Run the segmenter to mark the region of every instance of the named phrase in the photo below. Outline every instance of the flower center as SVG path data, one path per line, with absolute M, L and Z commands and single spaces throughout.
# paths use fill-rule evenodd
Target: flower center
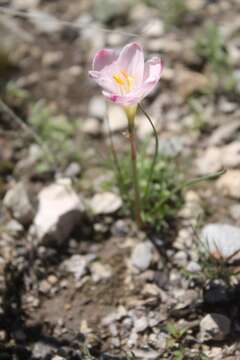
M 127 72 L 123 70 L 120 70 L 119 72 L 113 75 L 113 78 L 115 81 L 120 87 L 120 89 L 122 93 L 126 93 L 130 92 L 133 86 L 134 78 L 127 74 Z

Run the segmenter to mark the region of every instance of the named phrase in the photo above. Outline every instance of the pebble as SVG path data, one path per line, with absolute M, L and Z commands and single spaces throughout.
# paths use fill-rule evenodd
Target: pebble
M 41 359 L 49 358 L 51 355 L 53 351 L 51 347 L 48 345 L 42 342 L 38 342 L 34 344 L 33 348 L 32 355 L 34 359 L 38 359 L 43 360 Z
M 99 136 L 101 133 L 101 129 L 102 127 L 100 122 L 99 119 L 92 117 L 85 119 L 82 128 L 83 132 L 88 135 L 93 136 Z
M 5 231 L 9 234 L 15 237 L 17 237 L 23 233 L 24 229 L 24 227 L 19 222 L 14 219 L 13 219 L 9 221 L 4 228 Z
M 42 64 L 47 67 L 54 67 L 60 64 L 63 58 L 63 54 L 62 51 L 54 51 L 52 52 L 47 52 L 43 55 L 42 60 Z
M 74 178 L 80 175 L 82 169 L 80 164 L 77 162 L 73 162 L 69 164 L 65 171 L 65 176 L 70 178 Z
M 3 200 L 3 205 L 11 211 L 15 219 L 19 221 L 22 225 L 28 225 L 32 222 L 34 214 L 34 210 L 30 201 L 26 184 L 24 182 L 20 182 L 16 184 L 6 193 L 6 194 Z
M 109 192 L 102 192 L 104 193 L 99 193 L 94 195 L 92 199 L 89 202 L 90 207 L 93 214 L 95 215 L 99 215 L 112 214 L 119 210 L 122 206 L 122 202 L 121 198 L 117 195 L 113 193 Z
M 208 144 L 212 146 L 222 145 L 226 142 L 232 139 L 233 139 L 236 134 L 236 132 L 240 127 L 240 125 L 238 119 L 237 121 L 233 121 L 229 123 L 223 125 L 217 128 L 212 134 L 208 140 Z
M 62 26 L 58 19 L 46 12 L 39 10 L 34 10 L 36 9 L 29 11 L 29 20 L 36 28 L 40 33 L 45 33 L 50 34 L 58 32 L 62 29 Z
M 186 269 L 189 272 L 193 273 L 197 273 L 201 271 L 201 267 L 198 263 L 194 261 L 190 261 L 187 266 Z
M 221 257 L 225 259 L 231 256 L 238 251 L 240 251 L 240 228 L 231 225 L 218 223 L 210 224 L 203 227 L 200 237 L 203 244 L 210 253 L 213 256 L 217 258 Z
M 149 241 L 145 241 L 145 242 L 137 244 L 133 250 L 131 257 L 131 261 L 132 265 L 141 271 L 144 271 L 148 269 L 150 265 L 153 258 L 153 246 L 151 242 Z
M 110 266 L 108 265 L 104 265 L 99 262 L 95 262 L 90 265 L 90 269 L 92 276 L 93 281 L 96 283 L 100 281 L 108 279 L 112 276 L 112 272 Z
M 104 132 L 107 133 L 109 132 L 109 126 L 111 131 L 112 132 L 117 132 L 122 131 L 127 128 L 127 119 L 125 113 L 121 107 L 119 106 L 110 104 L 108 107 L 108 119 L 109 125 L 106 120 L 104 124 Z
M 226 196 L 232 197 L 232 198 L 236 199 L 240 199 L 240 170 L 228 170 L 227 172 L 220 177 L 217 181 L 216 186 L 220 193 Z
M 231 325 L 230 319 L 222 314 L 212 313 L 213 314 L 208 314 L 201 320 L 200 325 L 200 341 L 203 342 L 211 340 L 219 341 L 223 341 L 227 336 L 230 333 Z
M 143 316 L 143 317 L 138 318 L 134 320 L 134 329 L 136 333 L 140 333 L 145 331 L 148 327 L 148 322 L 147 318 Z
M 90 117 L 98 118 L 100 119 L 104 119 L 106 115 L 107 108 L 106 107 L 106 103 L 103 97 L 104 96 L 93 96 L 89 102 L 88 109 L 88 113 Z
M 79 223 L 84 210 L 84 206 L 82 200 L 74 190 L 69 179 L 59 179 L 58 181 L 42 189 L 38 195 L 39 205 L 38 211 L 34 220 L 33 231 L 37 234 L 38 239 L 53 242 L 60 244 L 67 239 L 73 230 Z
M 81 255 L 76 254 L 64 261 L 63 266 L 64 269 L 70 273 L 72 273 L 74 276 L 76 280 L 80 280 L 82 276 L 84 276 L 86 274 L 89 263 L 95 259 L 95 254 Z
M 209 147 L 203 155 L 199 157 L 196 161 L 196 165 L 198 173 L 198 174 L 203 175 L 207 175 L 207 174 L 216 172 L 220 170 L 222 166 L 222 156 L 221 151 L 219 148 L 215 147 Z
M 230 209 L 230 213 L 233 219 L 237 221 L 239 221 L 240 219 L 240 204 L 235 204 L 231 206 Z

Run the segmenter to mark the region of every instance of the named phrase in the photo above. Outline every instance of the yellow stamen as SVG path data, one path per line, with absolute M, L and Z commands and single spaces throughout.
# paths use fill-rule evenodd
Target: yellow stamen
M 115 80 L 117 84 L 121 86 L 125 92 L 127 92 L 131 91 L 133 84 L 134 78 L 129 75 L 123 70 L 122 70 L 117 73 L 113 75 L 113 79 Z

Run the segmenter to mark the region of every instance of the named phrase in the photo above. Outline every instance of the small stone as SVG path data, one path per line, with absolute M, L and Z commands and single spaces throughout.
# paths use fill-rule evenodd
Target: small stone
M 40 1 L 41 0 L 14 0 L 13 3 L 13 8 L 19 10 L 28 10 L 34 8 L 35 8 L 39 5 Z
M 137 332 L 135 333 L 140 333 L 145 331 L 147 329 L 148 325 L 148 321 L 146 317 L 141 317 L 134 320 L 134 330 Z
M 21 224 L 25 225 L 29 225 L 32 221 L 34 215 L 34 211 L 30 201 L 27 189 L 26 184 L 22 182 L 18 182 L 20 183 L 15 184 L 6 194 L 3 200 L 3 205 L 9 209 L 13 214 L 14 218 L 18 220 Z
M 112 132 L 116 132 L 121 131 L 127 128 L 127 119 L 125 113 L 121 107 L 114 105 L 110 104 L 108 107 L 108 119 L 109 120 L 105 121 L 104 128 L 104 132 L 107 133 L 109 132 L 109 126 L 111 131 Z M 107 123 L 108 121 L 109 123 L 109 124 Z
M 112 214 L 119 210 L 122 206 L 122 202 L 121 198 L 117 195 L 113 193 L 109 192 L 105 192 L 101 193 L 95 194 L 93 198 L 91 199 L 89 204 L 92 211 L 94 215 Z
M 106 103 L 103 97 L 101 96 L 95 96 L 91 98 L 91 99 L 88 106 L 88 112 L 90 116 L 95 118 L 104 119 L 106 115 Z
M 42 64 L 47 67 L 54 67 L 60 64 L 63 58 L 63 54 L 62 51 L 55 51 L 53 52 L 46 52 L 43 56 L 42 60 Z
M 209 145 L 213 146 L 222 145 L 228 141 L 233 139 L 236 134 L 236 132 L 240 127 L 239 121 L 237 120 L 238 121 L 233 121 L 229 123 L 223 125 L 218 128 L 213 132 L 208 141 Z
M 32 355 L 34 359 L 38 359 L 43 360 L 41 359 L 49 358 L 53 352 L 52 348 L 48 345 L 42 342 L 38 342 L 34 344 L 33 348 Z
M 201 266 L 197 263 L 198 262 L 193 261 L 189 262 L 186 268 L 187 271 L 193 273 L 199 273 L 201 270 Z
M 223 195 L 231 197 L 236 199 L 240 199 L 240 170 L 229 170 L 218 179 L 216 184 L 217 188 Z
M 48 34 L 59 32 L 62 28 L 62 26 L 58 19 L 51 15 L 43 11 L 39 10 L 31 10 L 29 13 L 29 19 L 40 33 L 50 33 Z
M 84 120 L 84 123 L 82 127 L 83 132 L 87 134 L 87 135 L 96 136 L 100 135 L 101 133 L 101 124 L 99 120 L 99 119 L 92 117 Z
M 92 278 L 95 283 L 99 282 L 99 281 L 108 279 L 112 276 L 112 272 L 110 266 L 101 264 L 100 262 L 95 262 L 90 265 L 90 270 L 92 274 Z
M 24 227 L 17 221 L 13 219 L 6 224 L 6 225 L 4 229 L 7 233 L 15 237 L 17 237 L 23 233 L 24 229 Z
M 145 241 L 145 242 L 137 244 L 133 250 L 131 257 L 131 262 L 133 266 L 134 266 L 141 271 L 144 271 L 148 269 L 151 263 L 153 256 L 153 247 L 151 242 L 149 241 Z
M 39 208 L 36 216 L 34 220 L 34 225 L 33 229 L 40 240 L 57 242 L 59 244 L 66 240 L 73 230 L 76 225 L 78 225 L 84 210 L 84 206 L 82 200 L 75 192 L 72 187 L 70 179 L 59 179 L 57 182 L 42 189 L 38 196 L 39 202 Z
M 145 36 L 158 38 L 159 37 L 163 35 L 164 31 L 164 25 L 163 21 L 158 18 L 154 18 L 149 21 L 143 29 L 143 34 L 144 32 Z
M 209 251 L 211 255 L 217 258 L 222 257 L 220 258 L 226 259 L 236 253 L 236 257 L 238 255 L 237 252 L 240 251 L 240 228 L 226 224 L 216 223 L 214 224 L 209 224 L 204 227 L 201 233 L 200 238 L 205 248 Z
M 200 341 L 203 342 L 211 340 L 219 341 L 223 341 L 227 336 L 230 333 L 231 325 L 230 319 L 225 316 L 220 314 L 212 313 L 213 314 L 208 314 L 201 320 L 200 325 Z
M 91 254 L 83 256 L 84 255 L 80 255 L 76 254 L 70 258 L 63 262 L 63 268 L 74 275 L 76 280 L 80 280 L 82 276 L 83 276 L 86 274 L 89 263 L 95 259 L 95 255 Z
M 231 206 L 230 209 L 230 213 L 233 219 L 237 221 L 240 219 L 240 206 L 239 204 L 235 204 Z
M 56 355 L 50 360 L 67 360 L 61 356 L 57 355 Z
M 72 162 L 72 164 L 71 162 L 67 168 L 66 167 L 65 173 L 66 177 L 73 178 L 74 178 L 80 175 L 81 171 L 81 167 L 79 163 L 77 162 Z
M 45 280 L 42 280 L 39 285 L 39 291 L 44 294 L 46 294 L 50 291 L 51 287 L 51 283 L 50 285 L 49 282 Z
M 185 69 L 180 69 L 178 70 L 180 71 L 176 72 L 177 76 L 176 81 L 177 90 L 181 97 L 184 99 L 197 92 L 201 91 L 205 89 L 209 86 L 209 81 L 208 77 L 200 73 L 193 71 L 192 71 Z
M 223 147 L 222 150 L 222 160 L 223 166 L 227 168 L 231 167 L 235 167 L 240 165 L 240 142 L 234 142 L 230 144 Z
M 222 154 L 220 149 L 216 147 L 209 147 L 203 155 L 196 160 L 196 164 L 198 171 L 199 175 L 207 175 L 207 174 L 216 172 L 220 170 L 222 166 Z

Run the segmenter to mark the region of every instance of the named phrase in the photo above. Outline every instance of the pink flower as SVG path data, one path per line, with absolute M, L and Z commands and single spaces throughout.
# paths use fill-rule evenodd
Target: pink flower
M 117 54 L 114 50 L 108 49 L 103 49 L 97 52 L 93 60 L 92 69 L 89 74 L 103 89 L 102 93 L 108 99 L 113 102 L 125 106 L 137 105 L 140 101 L 150 93 L 159 81 L 163 67 L 161 59 L 155 56 L 144 64 L 144 55 L 143 50 L 140 44 L 134 42 L 127 45 L 121 50 L 120 54 Z

